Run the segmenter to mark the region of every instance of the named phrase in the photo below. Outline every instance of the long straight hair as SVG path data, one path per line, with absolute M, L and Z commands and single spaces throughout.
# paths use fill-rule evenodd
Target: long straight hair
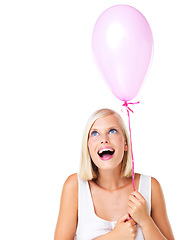
M 89 118 L 86 125 L 86 126 L 84 130 L 82 141 L 81 157 L 80 162 L 79 177 L 83 180 L 89 180 L 96 179 L 98 175 L 98 169 L 96 165 L 93 162 L 89 153 L 88 144 L 90 130 L 93 125 L 97 119 L 105 117 L 110 115 L 114 115 L 118 120 L 122 131 L 126 142 L 128 147 L 128 151 L 124 151 L 124 155 L 122 160 L 121 171 L 121 176 L 129 178 L 128 177 L 132 176 L 132 169 L 131 152 L 129 136 L 127 132 L 126 127 L 123 121 L 123 120 L 119 114 L 113 110 L 109 109 L 102 109 L 95 111 Z

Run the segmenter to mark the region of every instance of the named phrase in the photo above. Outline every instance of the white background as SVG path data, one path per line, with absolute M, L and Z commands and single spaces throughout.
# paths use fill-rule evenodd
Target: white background
M 192 123 L 191 104 L 192 100 L 191 89 L 192 72 L 191 68 L 192 54 L 192 42 L 191 25 L 192 21 L 191 4 L 189 0 L 164 0 L 160 1 L 148 0 L 127 1 L 103 0 L 92 1 L 88 0 L 73 0 L 69 1 L 51 0 L 16 1 L 2 0 L 0 4 L 0 197 L 0 239 L 41 240 L 53 239 L 59 208 L 61 191 L 64 182 L 68 175 L 78 171 L 82 132 L 88 117 L 91 113 L 99 108 L 108 107 L 120 112 L 122 102 L 115 98 L 105 84 L 97 70 L 92 55 L 91 42 L 92 32 L 95 22 L 101 13 L 108 7 L 122 3 L 130 5 L 141 11 L 150 23 L 154 37 L 154 55 L 151 69 L 143 87 L 135 101 L 139 100 L 141 104 L 133 106 L 134 112 L 131 116 L 132 133 L 136 172 L 151 175 L 159 180 L 162 186 L 165 196 L 168 214 L 176 239 L 189 239 L 191 234 L 190 222 L 192 197 L 191 190 L 191 147 Z

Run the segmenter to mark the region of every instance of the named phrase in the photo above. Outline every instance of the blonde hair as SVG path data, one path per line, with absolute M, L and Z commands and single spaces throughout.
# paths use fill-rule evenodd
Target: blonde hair
M 89 180 L 96 179 L 98 175 L 98 169 L 96 165 L 93 162 L 89 153 L 88 145 L 89 133 L 92 126 L 95 122 L 97 119 L 108 116 L 109 115 L 114 115 L 118 120 L 122 131 L 126 142 L 128 147 L 128 151 L 125 151 L 124 154 L 122 162 L 121 172 L 121 176 L 129 178 L 128 177 L 132 176 L 131 152 L 129 136 L 122 118 L 121 117 L 118 113 L 110 109 L 101 109 L 96 111 L 90 116 L 90 117 L 87 122 L 84 132 L 82 140 L 82 144 L 81 157 L 80 164 L 79 177 L 84 180 Z

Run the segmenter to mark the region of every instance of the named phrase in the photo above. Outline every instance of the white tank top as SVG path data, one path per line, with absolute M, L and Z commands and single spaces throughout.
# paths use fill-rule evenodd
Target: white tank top
M 95 212 L 91 194 L 89 186 L 88 181 L 84 181 L 79 178 L 79 175 L 78 178 L 78 222 L 75 240 L 92 240 L 105 234 L 109 232 L 113 229 L 116 224 L 117 221 L 108 221 L 101 218 L 97 216 Z M 149 216 L 151 212 L 151 177 L 143 175 L 140 175 L 139 189 L 138 190 L 143 196 L 146 200 L 148 205 Z M 144 238 L 140 227 L 138 225 L 137 227 L 137 231 L 136 240 L 144 240 Z

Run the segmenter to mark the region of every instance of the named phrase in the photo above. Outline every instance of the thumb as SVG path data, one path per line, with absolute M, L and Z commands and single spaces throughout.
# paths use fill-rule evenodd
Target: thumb
M 118 219 L 117 223 L 121 223 L 126 221 L 129 220 L 129 214 L 127 214 Z

